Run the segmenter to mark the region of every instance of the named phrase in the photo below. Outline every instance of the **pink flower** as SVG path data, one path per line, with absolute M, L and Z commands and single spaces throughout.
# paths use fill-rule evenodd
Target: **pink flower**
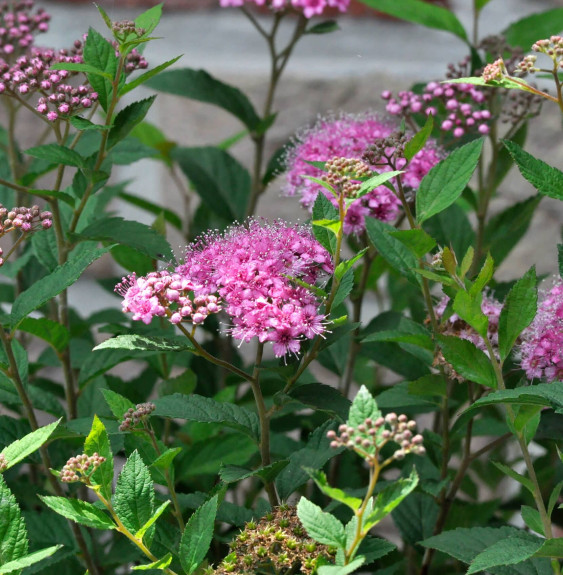
M 349 6 L 350 0 L 219 0 L 220 6 L 225 7 L 240 7 L 245 4 L 254 4 L 258 6 L 262 6 L 266 5 L 275 11 L 291 10 L 292 9 L 303 13 L 306 18 L 311 18 L 318 15 L 322 15 L 327 7 L 337 8 L 341 12 L 346 12 Z
M 535 319 L 523 334 L 523 342 L 521 346 L 521 364 L 529 379 L 539 378 L 549 382 L 563 379 L 563 283 L 560 278 L 552 289 L 545 293 L 543 299 L 539 305 Z

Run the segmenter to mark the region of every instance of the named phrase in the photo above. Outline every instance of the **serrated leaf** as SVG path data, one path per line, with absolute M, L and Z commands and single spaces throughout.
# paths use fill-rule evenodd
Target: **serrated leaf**
M 173 461 L 178 454 L 182 452 L 182 448 L 178 447 L 179 448 L 171 448 L 167 449 L 151 463 L 150 467 L 154 467 L 162 470 L 167 469 L 171 467 Z
M 332 308 L 337 308 L 340 304 L 344 302 L 353 289 L 354 283 L 354 271 L 350 268 L 345 274 L 339 283 L 335 296 L 332 303 Z
M 252 470 L 242 467 L 234 465 L 228 465 L 221 468 L 219 475 L 222 481 L 226 483 L 234 483 L 250 477 L 258 477 L 265 483 L 271 483 L 284 468 L 289 464 L 289 460 L 283 460 L 277 461 L 267 466 Z
M 319 193 L 316 198 L 313 206 L 312 215 L 313 221 L 317 220 L 333 220 L 338 219 L 338 211 L 326 197 L 323 193 Z M 328 230 L 319 226 L 313 226 L 313 232 L 317 240 L 330 253 L 333 254 L 336 246 L 336 237 Z
M 14 496 L 7 486 L 1 474 L 0 475 L 0 563 L 4 564 L 27 555 L 28 547 L 28 539 L 27 532 L 24 520 L 21 515 L 20 509 Z
M 524 150 L 514 142 L 504 139 L 503 143 L 515 161 L 522 176 L 532 184 L 537 190 L 540 193 L 559 200 L 563 200 L 563 172 L 536 158 Z
M 114 78 L 117 71 L 118 63 L 118 59 L 115 54 L 115 50 L 110 43 L 94 29 L 90 26 L 84 46 L 83 53 L 84 62 L 97 70 L 109 74 L 110 78 Z M 94 90 L 98 93 L 99 101 L 104 111 L 107 111 L 112 89 L 111 83 L 108 79 L 97 74 L 87 74 L 89 82 Z
M 535 267 L 532 267 L 512 288 L 506 298 L 500 314 L 498 331 L 500 359 L 504 361 L 512 349 L 518 337 L 525 328 L 528 327 L 535 317 L 537 309 L 537 281 Z
M 399 19 L 422 25 L 429 28 L 436 29 L 452 33 L 463 41 L 467 41 L 467 35 L 463 26 L 454 13 L 447 9 L 437 5 L 429 4 L 421 0 L 403 0 L 399 3 L 394 0 L 360 0 L 366 5 Z
M 425 124 L 422 129 L 417 132 L 406 144 L 404 148 L 404 155 L 407 161 L 411 161 L 417 153 L 421 151 L 426 143 L 432 132 L 434 123 L 432 114 L 428 114 Z
M 113 414 L 117 419 L 122 419 L 129 408 L 135 409 L 135 404 L 128 399 L 121 395 L 109 389 L 100 389 L 100 391 L 103 395 L 105 400 Z
M 192 344 L 186 339 L 182 337 L 153 337 L 130 334 L 116 336 L 105 341 L 93 348 L 94 351 L 110 349 L 121 350 L 161 352 L 194 350 Z
M 422 180 L 416 194 L 416 216 L 418 223 L 422 223 L 452 205 L 460 196 L 470 180 L 479 160 L 484 140 L 481 138 L 456 149 L 446 158 L 432 168 Z
M 358 425 L 364 424 L 366 419 L 370 418 L 374 421 L 381 416 L 381 412 L 378 407 L 376 401 L 364 385 L 362 385 L 352 402 L 350 409 L 347 425 L 353 427 L 358 427 Z
M 90 264 L 107 252 L 111 248 L 107 247 L 105 248 L 91 248 L 83 251 L 77 256 L 73 257 L 72 253 L 67 262 L 61 266 L 57 267 L 53 272 L 32 285 L 17 297 L 12 307 L 11 320 L 14 328 L 30 313 L 40 307 L 76 281 Z
M 196 70 L 188 68 L 176 70 L 170 70 L 151 79 L 147 83 L 149 87 L 164 92 L 196 100 L 218 106 L 237 117 L 248 129 L 252 131 L 257 128 L 261 121 L 253 106 L 244 93 L 237 88 L 224 83 L 216 79 L 203 70 Z
M 362 504 L 362 499 L 348 495 L 343 490 L 330 486 L 325 473 L 319 470 L 305 468 L 305 470 L 313 480 L 322 492 L 332 499 L 344 504 L 354 511 L 358 510 Z
M 106 428 L 97 415 L 94 415 L 90 432 L 86 438 L 84 445 L 84 453 L 90 456 L 96 453 L 106 459 L 91 476 L 92 483 L 100 486 L 100 491 L 107 500 L 111 500 L 112 495 L 113 471 L 113 456 Z
M 60 420 L 40 428 L 11 443 L 5 447 L 0 454 L 4 456 L 7 464 L 4 470 L 8 469 L 23 460 L 29 455 L 41 447 L 49 438 L 58 425 Z
M 143 100 L 132 103 L 120 111 L 115 118 L 107 140 L 107 149 L 110 150 L 119 142 L 123 140 L 131 131 L 134 127 L 140 123 L 145 117 L 156 98 L 156 94 Z
M 80 154 L 74 150 L 58 144 L 47 144 L 42 146 L 30 148 L 25 151 L 25 153 L 33 157 L 41 159 L 53 164 L 59 164 L 72 166 L 80 168 L 84 167 L 84 160 Z
M 120 217 L 108 217 L 97 219 L 75 236 L 83 240 L 109 241 L 131 247 L 153 259 L 168 262 L 174 262 L 175 258 L 169 243 L 164 236 L 145 224 L 131 220 L 126 220 Z
M 136 566 L 132 567 L 132 570 L 165 570 L 171 563 L 173 559 L 171 553 L 167 553 L 163 558 L 149 564 L 141 565 Z
M 457 372 L 467 379 L 488 387 L 497 388 L 497 379 L 493 368 L 487 355 L 479 349 L 470 341 L 451 336 L 439 336 L 438 340 L 444 356 Z
M 521 505 L 521 511 L 522 517 L 526 525 L 532 530 L 540 534 L 545 536 L 544 529 L 539 512 L 535 509 L 525 505 Z
M 153 401 L 156 406 L 155 415 L 177 419 L 183 419 L 205 423 L 221 423 L 227 426 L 238 430 L 246 434 L 257 442 L 260 436 L 260 428 L 258 416 L 247 409 L 234 404 L 218 402 L 210 398 L 197 395 L 189 395 L 173 394 Z
M 393 236 L 406 246 L 417 258 L 420 258 L 426 254 L 436 246 L 436 241 L 422 229 L 412 229 L 410 230 L 398 230 L 393 232 L 389 232 L 391 236 Z
M 25 568 L 45 560 L 52 555 L 63 546 L 61 545 L 57 545 L 42 549 L 20 558 L 7 562 L 0 566 L 0 575 L 8 574 Z
M 128 458 L 117 479 L 113 501 L 113 505 L 117 515 L 130 532 L 134 533 L 140 530 L 153 514 L 154 502 L 154 492 L 153 483 L 148 469 L 140 457 L 139 453 L 135 450 Z
M 104 511 L 85 501 L 61 497 L 51 496 L 38 496 L 50 509 L 63 516 L 82 525 L 93 528 L 107 530 L 115 529 L 115 525 L 111 519 Z
M 188 575 L 191 575 L 201 563 L 207 553 L 212 540 L 218 504 L 218 496 L 216 495 L 196 510 L 196 511 L 190 518 L 187 524 L 180 543 L 180 560 L 183 568 Z
M 351 402 L 345 397 L 335 388 L 325 384 L 315 383 L 294 386 L 289 393 L 289 397 L 307 406 L 320 411 L 327 411 L 335 413 L 344 421 L 348 414 Z
M 346 542 L 346 538 L 343 524 L 335 517 L 331 514 L 323 511 L 320 507 L 303 497 L 302 497 L 297 506 L 297 513 L 300 521 L 310 537 L 316 541 L 323 544 L 335 546 L 341 549 L 345 549 Z
M 375 175 L 370 177 L 366 180 L 362 182 L 359 189 L 354 196 L 354 201 L 359 198 L 365 195 L 397 176 L 405 172 L 399 170 L 397 171 L 393 171 L 380 173 L 376 173 Z
M 18 330 L 34 335 L 42 339 L 51 345 L 56 351 L 61 352 L 67 347 L 70 339 L 70 334 L 65 326 L 55 321 L 45 318 L 35 318 L 27 317 L 19 323 Z
M 144 535 L 148 530 L 158 519 L 167 508 L 171 502 L 170 500 L 167 500 L 158 507 L 154 512 L 147 522 L 135 533 L 135 537 L 142 539 Z

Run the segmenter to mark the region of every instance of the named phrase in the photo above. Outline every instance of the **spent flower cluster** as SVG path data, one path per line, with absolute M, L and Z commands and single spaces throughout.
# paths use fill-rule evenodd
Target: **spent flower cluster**
M 359 115 L 341 115 L 337 117 L 322 118 L 311 128 L 297 134 L 293 144 L 287 153 L 285 161 L 287 170 L 286 182 L 283 193 L 288 196 L 300 195 L 301 204 L 310 211 L 319 192 L 323 192 L 335 205 L 337 200 L 320 185 L 307 177 L 323 178 L 323 171 L 308 162 L 318 161 L 327 162 L 335 157 L 362 160 L 369 148 L 379 140 L 389 137 L 396 129 L 396 125 L 389 121 L 381 119 L 371 112 Z M 372 217 L 388 222 L 395 220 L 400 213 L 400 201 L 386 186 L 381 185 L 355 201 L 348 208 L 344 222 L 344 233 L 363 233 L 365 227 L 365 217 Z M 407 164 L 405 158 L 398 158 L 393 169 L 390 165 L 376 167 L 378 172 L 385 172 L 394 169 L 404 169 L 403 182 L 408 188 L 416 189 L 425 175 L 442 158 L 443 154 L 431 139 L 420 152 Z
M 92 475 L 106 460 L 106 458 L 101 456 L 97 453 L 94 453 L 90 456 L 83 453 L 69 459 L 62 469 L 59 477 L 61 481 L 66 483 L 77 482 L 79 481 L 88 484 Z
M 338 433 L 333 430 L 327 432 L 327 438 L 331 440 L 330 446 L 335 449 L 345 447 L 354 451 L 363 458 L 371 465 L 375 465 L 381 450 L 388 442 L 393 442 L 399 445 L 399 449 L 395 450 L 392 456 L 382 463 L 381 466 L 387 465 L 393 460 L 402 460 L 409 452 L 422 456 L 425 452 L 422 435 L 412 433 L 416 428 L 416 422 L 403 414 L 390 413 L 383 417 L 373 419 L 369 417 L 356 427 L 348 424 L 339 425 Z
M 225 575 L 229 573 L 235 573 L 239 575 L 269 572 L 273 568 L 275 573 L 281 574 L 288 573 L 300 573 L 311 574 L 315 572 L 321 558 L 325 564 L 331 560 L 331 553 L 327 546 L 317 543 L 308 537 L 297 515 L 296 508 L 286 505 L 282 505 L 270 512 L 257 523 L 253 521 L 246 524 L 245 528 L 234 540 L 230 545 L 230 553 L 216 569 L 210 572 L 216 575 Z
M 543 297 L 534 320 L 530 326 L 523 334 L 523 342 L 521 346 L 522 366 L 530 380 L 537 378 L 550 382 L 563 380 L 563 283 L 560 279 Z
M 129 408 L 123 417 L 123 422 L 119 425 L 119 430 L 123 432 L 128 431 L 136 426 L 141 422 L 145 422 L 156 408 L 155 404 L 151 402 L 144 402 L 146 403 L 137 404 L 135 409 Z
M 133 319 L 149 323 L 154 316 L 167 316 L 173 324 L 188 320 L 195 325 L 202 323 L 209 314 L 224 310 L 232 321 L 229 331 L 235 339 L 247 342 L 256 336 L 261 343 L 271 342 L 276 356 L 281 357 L 288 352 L 297 353 L 303 339 L 311 339 L 325 331 L 325 316 L 319 312 L 321 301 L 313 291 L 296 283 L 292 277 L 313 285 L 324 272 L 332 272 L 331 256 L 305 227 L 292 226 L 280 221 L 262 226 L 258 221 L 251 219 L 244 225 L 233 226 L 223 233 L 210 232 L 200 237 L 187 248 L 185 261 L 172 272 L 154 272 L 143 277 L 128 276 L 115 289 L 124 297 L 123 310 L 133 312 Z

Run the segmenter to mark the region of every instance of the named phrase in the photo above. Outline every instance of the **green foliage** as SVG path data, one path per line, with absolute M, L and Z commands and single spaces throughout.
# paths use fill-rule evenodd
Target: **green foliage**
M 107 499 L 111 499 L 114 470 L 113 461 L 113 456 L 107 431 L 104 425 L 97 415 L 94 415 L 91 431 L 85 439 L 84 448 L 84 453 L 90 456 L 96 453 L 106 459 L 92 475 L 91 481 L 98 485 L 103 496 Z
M 338 519 L 329 513 L 322 511 L 322 509 L 302 496 L 297 507 L 297 512 L 300 520 L 310 537 L 317 541 L 326 545 L 330 545 L 344 549 L 346 540 L 343 525 Z
M 212 541 L 215 520 L 218 504 L 218 496 L 215 495 L 201 506 L 196 511 L 191 517 L 185 528 L 180 544 L 180 554 L 182 566 L 185 572 L 190 575 L 197 569 L 205 557 Z
M 0 453 L 4 456 L 6 463 L 3 469 L 4 471 L 15 465 L 23 460 L 42 446 L 47 441 L 59 424 L 60 420 L 40 428 L 9 444 Z
M 563 9 L 556 8 L 527 16 L 513 23 L 503 31 L 503 35 L 510 46 L 519 47 L 525 51 L 529 51 L 533 43 L 539 39 L 548 38 L 555 34 L 559 34 L 563 26 Z

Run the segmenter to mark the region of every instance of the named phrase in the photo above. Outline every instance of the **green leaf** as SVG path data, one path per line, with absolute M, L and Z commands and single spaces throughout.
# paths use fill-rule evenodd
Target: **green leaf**
M 109 41 L 108 41 L 90 26 L 86 41 L 84 45 L 83 56 L 85 64 L 92 66 L 97 70 L 108 74 L 113 79 L 117 71 L 118 61 L 114 48 Z M 100 104 L 105 112 L 107 112 L 109 100 L 111 96 L 112 86 L 109 80 L 96 74 L 87 74 L 88 80 L 92 87 L 98 94 Z
M 36 551 L 30 554 L 8 562 L 0 566 L 0 574 L 2 575 L 14 572 L 30 566 L 42 561 L 53 555 L 58 550 L 64 546 L 60 545 L 57 545 Z
M 421 151 L 426 143 L 432 132 L 434 124 L 433 119 L 433 114 L 428 114 L 425 124 L 422 129 L 417 132 L 407 143 L 404 148 L 404 155 L 407 161 L 411 161 L 415 157 L 417 153 Z
M 416 216 L 419 224 L 444 210 L 451 205 L 458 199 L 469 182 L 479 160 L 484 140 L 480 138 L 454 150 L 450 155 L 431 169 L 421 182 L 416 195 Z
M 525 53 L 530 50 L 533 43 L 542 38 L 548 38 L 553 35 L 559 34 L 563 28 L 563 8 L 555 8 L 557 9 L 547 10 L 527 16 L 513 23 L 506 29 L 502 33 L 509 45 L 515 47 L 521 47 Z
M 132 567 L 132 570 L 165 570 L 171 563 L 173 559 L 171 553 L 167 553 L 163 558 L 149 564 L 141 565 L 136 566 Z
M 265 483 L 269 483 L 273 481 L 285 467 L 289 464 L 289 460 L 279 460 L 267 466 L 252 470 L 242 467 L 234 465 L 228 465 L 221 468 L 219 475 L 222 481 L 226 483 L 234 483 L 250 477 L 258 477 Z
M 497 388 L 497 379 L 493 368 L 487 355 L 475 346 L 472 342 L 451 336 L 440 336 L 438 338 L 444 357 L 460 375 L 467 379 L 488 387 Z
M 507 465 L 503 463 L 495 461 L 490 462 L 496 467 L 503 473 L 516 481 L 525 487 L 534 496 L 534 486 L 532 481 L 514 470 Z
M 316 198 L 313 206 L 312 215 L 313 221 L 326 220 L 333 220 L 338 219 L 338 212 L 337 210 L 323 193 L 319 193 Z M 313 225 L 313 232 L 317 241 L 333 255 L 336 247 L 336 237 L 327 229 L 320 226 Z
M 210 398 L 197 395 L 189 395 L 173 394 L 153 401 L 156 406 L 155 415 L 177 419 L 183 419 L 205 423 L 221 423 L 226 426 L 236 429 L 244 433 L 256 441 L 260 438 L 260 427 L 257 415 L 247 409 L 234 404 L 218 402 Z
M 179 448 L 170 448 L 163 452 L 151 463 L 150 467 L 152 467 L 164 470 L 165 469 L 169 469 L 171 466 L 173 461 L 178 454 L 182 452 L 182 448 L 178 447 Z
M 101 76 L 106 78 L 110 80 L 110 82 L 114 78 L 109 74 L 103 71 L 99 70 L 93 66 L 86 64 L 77 63 L 69 62 L 58 62 L 51 65 L 49 69 L 52 70 L 65 70 L 85 73 Z
M 391 171 L 389 172 L 377 173 L 373 176 L 362 182 L 361 186 L 350 203 L 363 196 L 385 183 L 404 172 L 405 171 Z
M 545 536 L 544 529 L 541 518 L 539 512 L 535 509 L 526 505 L 521 505 L 521 511 L 522 517 L 526 525 L 532 530 L 540 534 Z
M 347 417 L 351 403 L 340 391 L 329 385 L 318 383 L 313 383 L 295 386 L 290 390 L 288 396 L 304 405 L 316 410 L 336 413 L 343 421 Z
M 396 270 L 408 279 L 412 283 L 418 286 L 420 282 L 419 278 L 413 271 L 418 265 L 417 259 L 405 245 L 389 233 L 396 231 L 394 227 L 379 220 L 372 218 L 366 218 L 366 230 L 370 240 L 383 258 Z
M 393 232 L 389 232 L 390 235 L 398 239 L 402 243 L 418 258 L 420 258 L 426 254 L 436 246 L 436 241 L 422 229 L 412 229 L 410 230 L 398 230 Z
M 187 574 L 191 575 L 201 563 L 205 557 L 212 541 L 215 521 L 218 505 L 218 494 L 200 506 L 190 518 L 187 524 L 180 543 L 180 558 L 182 567 Z
M 204 204 L 214 213 L 221 217 L 231 220 L 244 218 L 251 187 L 251 177 L 247 170 L 233 157 L 227 152 L 215 147 L 196 147 L 192 148 L 178 147 L 173 150 L 171 154 L 193 186 Z
M 386 13 L 399 19 L 415 23 L 430 28 L 450 32 L 464 41 L 467 41 L 467 34 L 461 23 L 457 18 L 452 11 L 442 7 L 427 3 L 421 0 L 403 0 L 399 3 L 394 0 L 360 0 L 366 5 L 378 11 Z
M 170 70 L 151 79 L 147 83 L 149 87 L 164 92 L 219 106 L 239 119 L 251 131 L 257 128 L 261 120 L 248 98 L 238 89 L 216 79 L 203 70 L 186 69 Z
M 135 20 L 135 27 L 144 29 L 143 38 L 151 34 L 157 26 L 160 21 L 162 15 L 163 3 L 160 3 L 150 8 L 138 16 Z
M 352 268 L 353 264 L 357 262 L 367 251 L 367 248 L 363 248 L 365 249 L 360 250 L 356 255 L 349 259 L 339 263 L 334 272 L 334 276 L 338 279 L 342 279 L 348 270 Z
M 485 261 L 482 267 L 474 281 L 469 290 L 470 295 L 474 296 L 480 293 L 486 286 L 492 278 L 494 273 L 494 261 L 490 254 L 487 254 Z
M 135 537 L 136 537 L 142 540 L 145 534 L 148 530 L 158 519 L 167 508 L 171 502 L 170 500 L 167 500 L 158 507 L 151 516 L 141 528 L 135 533 Z
M 85 526 L 97 529 L 115 529 L 115 525 L 109 516 L 104 511 L 85 501 L 80 500 L 54 496 L 43 496 L 39 495 L 39 498 L 51 509 L 57 513 L 75 522 Z
M 120 217 L 99 218 L 76 235 L 81 239 L 87 240 L 110 241 L 114 243 L 131 247 L 153 259 L 170 262 L 175 260 L 173 252 L 165 237 L 146 224 L 131 220 L 125 220 Z
M 78 256 L 72 254 L 67 262 L 61 266 L 57 267 L 53 272 L 32 285 L 17 297 L 12 307 L 11 320 L 14 328 L 30 313 L 40 307 L 76 281 L 90 264 L 107 252 L 111 248 L 108 247 L 104 248 L 90 248 L 81 252 Z
M 363 565 L 365 561 L 365 557 L 359 556 L 353 560 L 345 566 L 329 565 L 323 565 L 319 567 L 317 571 L 319 575 L 348 575 L 352 573 L 358 569 Z
M 345 274 L 339 283 L 335 296 L 332 303 L 332 307 L 335 309 L 342 303 L 343 303 L 348 296 L 351 292 L 354 286 L 354 271 L 350 268 Z
M 482 297 L 482 293 L 472 294 L 461 289 L 456 295 L 454 300 L 453 307 L 454 312 L 458 314 L 460 318 L 466 322 L 478 332 L 483 338 L 487 337 L 488 323 L 488 318 L 481 309 Z
M 327 545 L 331 545 L 344 550 L 346 543 L 346 538 L 343 524 L 335 517 L 331 514 L 323 511 L 320 507 L 303 497 L 302 496 L 297 506 L 297 513 L 300 521 L 310 537 L 320 543 Z
M 476 556 L 470 565 L 466 575 L 488 570 L 493 567 L 503 566 L 521 563 L 534 555 L 534 553 L 540 549 L 544 540 L 524 532 L 519 534 L 497 542 L 492 545 Z
M 0 475 L 0 563 L 4 564 L 27 555 L 28 547 L 28 541 L 27 532 L 24 520 L 21 516 L 20 509 L 14 496 L 7 486 L 1 474 Z
M 305 34 L 323 34 L 330 33 L 335 31 L 340 30 L 340 28 L 335 20 L 327 20 L 314 25 L 309 27 L 305 30 Z
M 364 424 L 366 419 L 370 418 L 374 421 L 381 416 L 381 412 L 378 407 L 376 401 L 364 385 L 362 385 L 352 402 L 350 409 L 347 425 L 353 427 L 358 427 L 358 425 Z
M 77 167 L 80 168 L 84 167 L 84 160 L 80 154 L 74 150 L 58 144 L 46 144 L 46 145 L 30 148 L 25 151 L 25 153 L 33 157 L 44 160 L 52 164 L 59 164 Z
M 130 532 L 134 533 L 140 530 L 153 514 L 154 502 L 154 492 L 153 483 L 148 469 L 136 449 L 128 458 L 116 482 L 115 493 L 113 500 L 113 505 L 117 515 Z
M 332 499 L 337 501 L 346 505 L 354 511 L 358 510 L 362 504 L 362 499 L 348 495 L 343 490 L 330 486 L 325 473 L 319 470 L 305 468 L 305 470 L 314 481 L 321 491 Z
M 120 96 L 124 95 L 143 84 L 175 63 L 183 56 L 181 55 L 151 69 L 137 77 L 131 81 L 123 85 L 119 92 Z
M 161 352 L 194 350 L 188 339 L 181 337 L 152 337 L 133 334 L 125 334 L 116 336 L 105 341 L 93 348 L 94 351 L 110 349 L 138 351 L 142 352 L 147 351 Z
M 0 454 L 4 456 L 8 466 L 3 469 L 8 469 L 23 460 L 29 455 L 41 447 L 49 438 L 58 425 L 60 420 L 40 428 L 11 443 L 5 447 Z
M 434 350 L 434 344 L 430 332 L 422 325 L 404 316 L 400 316 L 399 320 L 395 328 L 390 330 L 383 330 L 371 333 L 362 339 L 365 342 L 370 342 L 377 341 L 390 342 L 407 343 L 419 346 L 432 351 Z
M 69 342 L 70 338 L 69 332 L 64 325 L 47 318 L 35 318 L 27 317 L 18 325 L 18 330 L 34 335 L 42 339 L 51 345 L 56 351 L 61 352 L 66 348 Z
M 518 337 L 525 328 L 528 327 L 535 317 L 537 309 L 537 281 L 535 267 L 532 267 L 512 288 L 507 296 L 499 318 L 499 350 L 501 358 L 504 361 L 512 349 Z
M 119 198 L 156 216 L 163 214 L 165 220 L 175 228 L 181 231 L 182 229 L 182 220 L 174 211 L 145 199 L 126 192 L 119 192 Z
M 113 414 L 117 419 L 122 419 L 124 415 L 130 408 L 135 409 L 135 404 L 128 399 L 121 395 L 109 389 L 100 389 L 100 391 L 103 395 L 105 400 Z
M 126 137 L 136 125 L 142 122 L 156 98 L 156 94 L 143 100 L 132 103 L 120 111 L 115 118 L 113 125 L 109 133 L 107 144 L 107 149 L 109 150 Z
M 90 456 L 96 453 L 106 459 L 91 476 L 91 481 L 95 484 L 100 485 L 100 491 L 107 500 L 111 500 L 112 494 L 113 472 L 113 456 L 106 428 L 97 415 L 94 415 L 91 430 L 86 439 L 84 445 L 84 452 Z
M 539 193 L 556 199 L 563 200 L 563 172 L 536 158 L 524 150 L 514 142 L 504 139 L 503 143 L 515 161 L 523 177 L 533 185 Z
M 542 196 L 536 195 L 510 206 L 505 210 L 491 217 L 485 229 L 484 240 L 485 248 L 489 250 L 497 266 L 503 261 L 524 235 L 528 229 L 535 211 L 541 200 Z
M 396 508 L 418 485 L 419 479 L 415 470 L 413 469 L 408 477 L 399 479 L 394 481 L 375 496 L 373 503 L 373 511 L 364 518 L 364 522 L 362 528 L 364 532 L 368 531 Z

